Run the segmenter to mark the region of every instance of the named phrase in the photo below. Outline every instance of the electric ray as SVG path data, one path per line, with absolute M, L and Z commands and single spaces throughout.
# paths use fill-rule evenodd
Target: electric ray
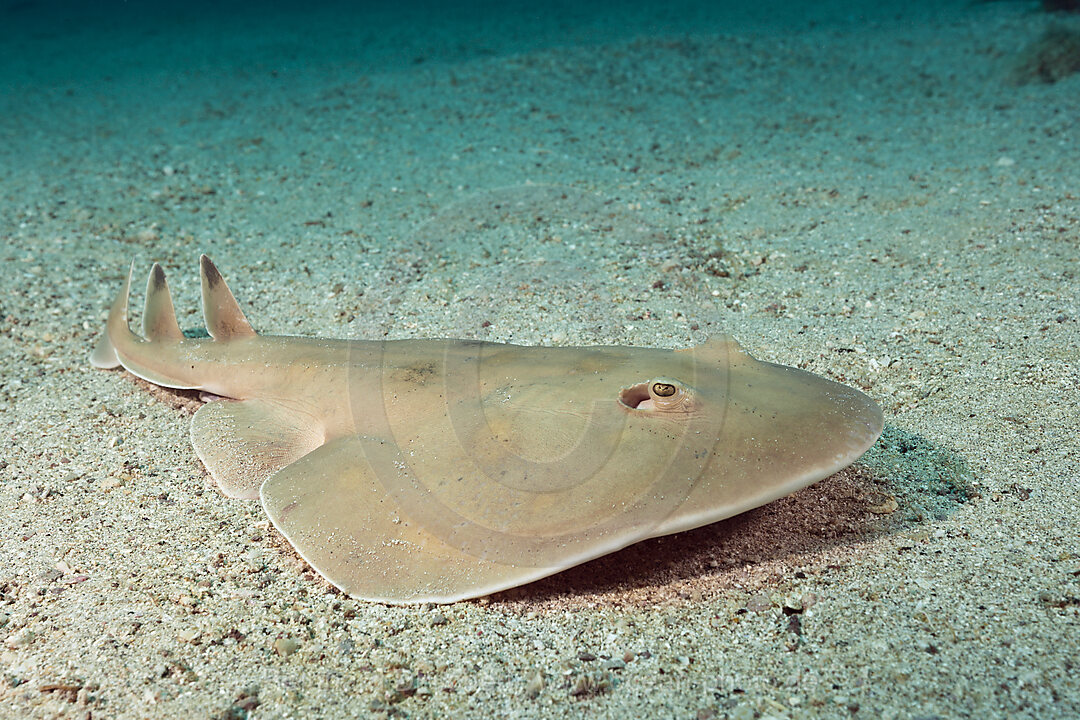
M 729 337 L 717 337 L 683 351 L 630 347 L 533 347 L 455 339 L 360 341 L 257 335 L 216 268 L 205 255 L 201 259 L 203 312 L 210 338 L 186 338 L 178 326 L 163 270 L 155 263 L 148 280 L 142 337 L 131 331 L 127 316 L 131 271 L 111 309 L 104 334 L 90 359 L 102 369 L 121 366 L 140 378 L 166 387 L 202 390 L 207 401 L 192 417 L 191 436 L 195 451 L 226 496 L 260 500 L 272 522 L 312 567 L 350 596 L 389 603 L 453 602 L 524 584 L 642 540 L 708 524 L 764 504 L 820 480 L 853 462 L 873 444 L 884 426 L 880 408 L 860 391 L 794 368 L 756 361 Z

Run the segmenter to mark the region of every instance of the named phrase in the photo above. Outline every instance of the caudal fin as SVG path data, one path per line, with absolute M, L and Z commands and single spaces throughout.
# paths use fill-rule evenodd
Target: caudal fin
M 90 356 L 90 363 L 95 367 L 109 369 L 117 367 L 121 364 L 114 345 L 110 337 L 113 332 L 125 331 L 130 333 L 127 315 L 128 299 L 134 266 L 133 260 L 125 281 L 111 308 L 105 328 Z
M 113 345 L 109 339 L 107 331 L 102 333 L 91 354 L 89 359 L 92 366 L 104 369 L 112 369 L 120 366 L 120 362 Z

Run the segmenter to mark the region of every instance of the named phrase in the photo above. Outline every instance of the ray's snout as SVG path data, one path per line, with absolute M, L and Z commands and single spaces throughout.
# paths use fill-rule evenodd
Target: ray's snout
M 730 395 L 732 407 L 739 409 L 740 434 L 753 438 L 761 455 L 770 458 L 774 466 L 787 466 L 794 474 L 817 475 L 819 480 L 853 462 L 873 445 L 883 430 L 883 412 L 872 399 L 856 389 L 796 368 L 756 361 L 732 369 Z

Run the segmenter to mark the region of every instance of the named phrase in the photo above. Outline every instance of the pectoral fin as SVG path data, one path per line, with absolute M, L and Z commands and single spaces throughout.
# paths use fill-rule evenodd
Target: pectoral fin
M 226 496 L 245 499 L 259 498 L 259 488 L 268 477 L 319 447 L 325 439 L 321 423 L 311 416 L 284 404 L 265 400 L 215 400 L 204 405 L 194 414 L 191 427 L 191 436 L 195 451 Z
M 355 598 L 391 603 L 448 602 L 485 595 L 554 573 L 559 567 L 514 566 L 477 558 L 431 534 L 399 506 L 366 457 L 376 439 L 349 437 L 333 440 L 276 473 L 262 485 L 261 499 L 268 516 L 308 563 L 334 585 Z

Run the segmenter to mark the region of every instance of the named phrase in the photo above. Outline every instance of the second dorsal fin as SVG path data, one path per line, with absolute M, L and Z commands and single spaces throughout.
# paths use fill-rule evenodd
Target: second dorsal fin
M 220 273 L 212 262 L 205 254 L 200 257 L 203 310 L 206 329 L 213 338 L 223 340 L 254 336 L 255 332 L 241 310 L 237 302 Z
M 159 264 L 154 263 L 147 282 L 146 300 L 143 316 L 143 334 L 149 340 L 182 340 L 184 337 L 177 323 L 174 309 L 164 272 Z

